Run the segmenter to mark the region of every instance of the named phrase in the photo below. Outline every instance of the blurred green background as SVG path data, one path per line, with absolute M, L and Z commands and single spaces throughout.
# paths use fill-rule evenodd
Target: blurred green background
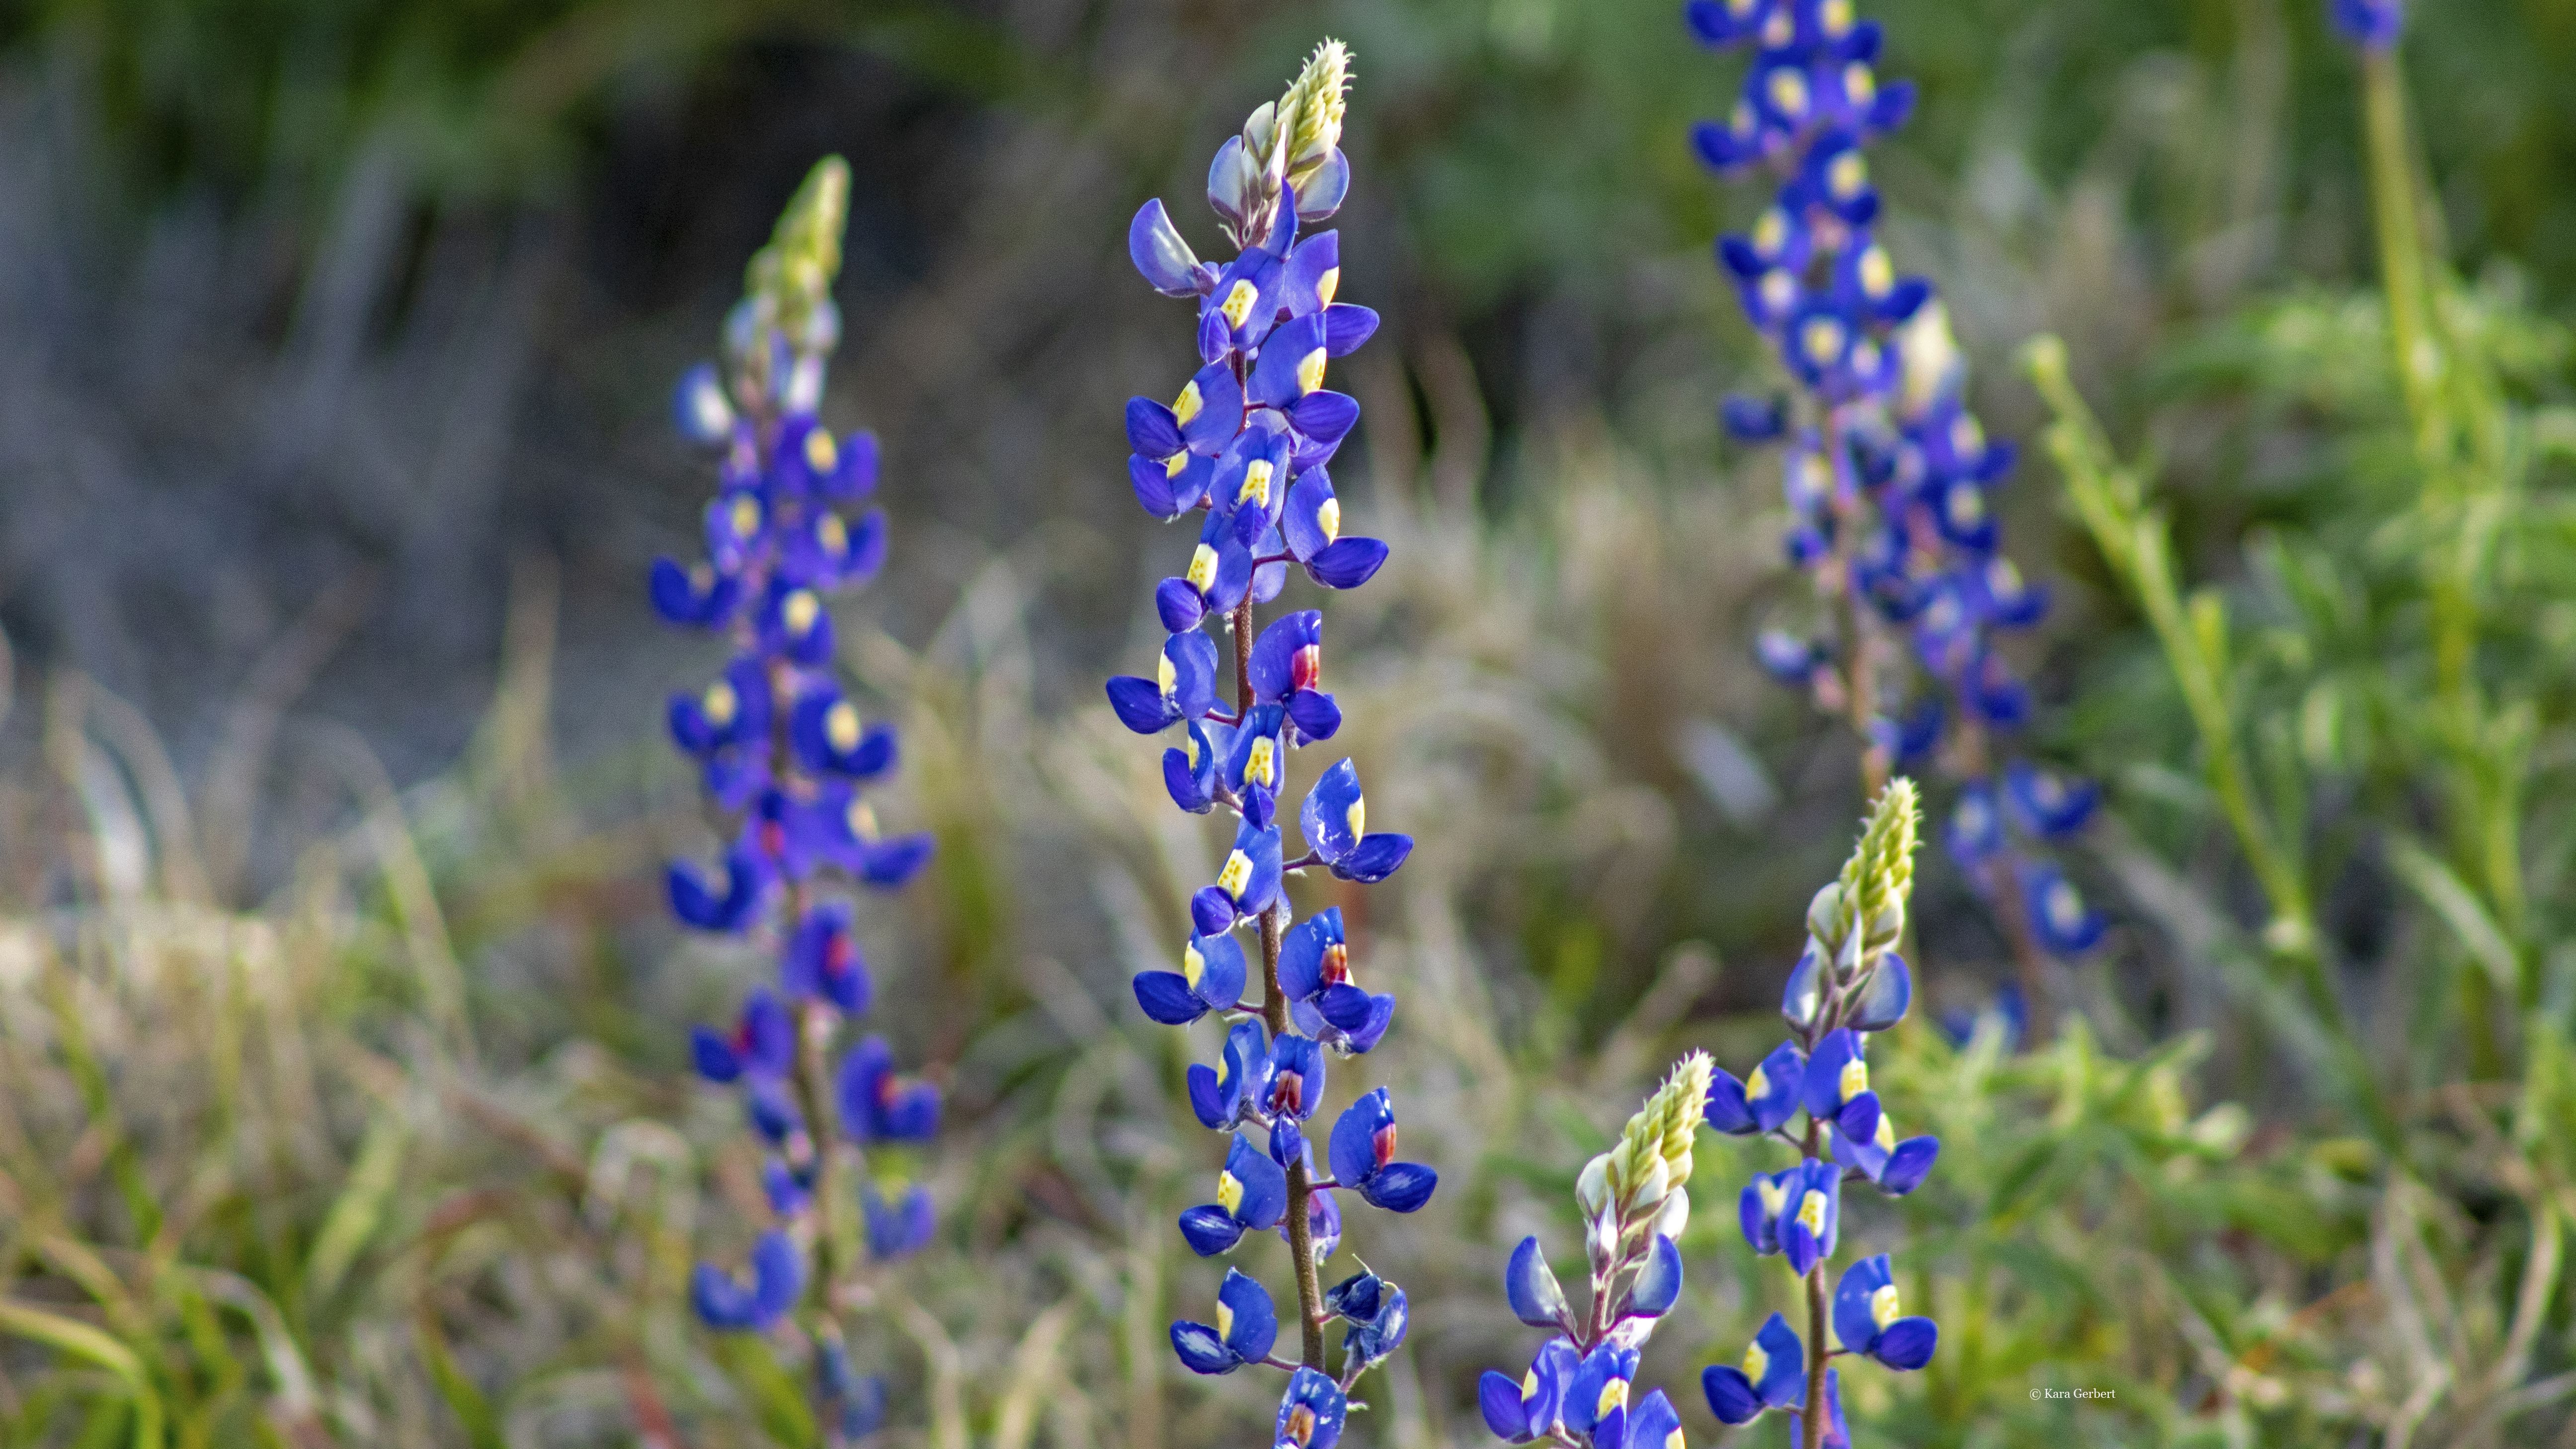
M 1125 978 L 1162 957 L 1211 845 L 1161 803 L 1152 756 L 1101 709 L 1097 683 L 1152 649 L 1147 592 L 1181 548 L 1128 502 L 1119 409 L 1180 375 L 1187 324 L 1127 268 L 1125 218 L 1153 194 L 1204 244 L 1203 161 L 1323 34 L 1355 49 L 1343 294 L 1387 318 L 1349 373 L 1366 418 L 1338 469 L 1357 518 L 1398 550 L 1381 584 L 1333 605 L 1337 677 L 1381 819 L 1424 844 L 1358 927 L 1370 973 L 1407 1001 L 1383 1059 L 1444 1194 L 1420 1221 L 1355 1223 L 1353 1244 L 1414 1293 L 1415 1336 L 1354 1433 L 1373 1445 L 1478 1445 L 1473 1372 L 1526 1357 L 1498 1293 L 1508 1243 L 1564 1219 L 1571 1174 L 1682 1046 L 1753 1059 L 1810 890 L 1839 862 L 1860 806 L 1852 745 L 1751 668 L 1750 637 L 1781 598 L 1776 467 L 1720 440 L 1717 398 L 1771 376 L 1708 250 L 1762 200 L 1698 170 L 1686 128 L 1725 107 L 1739 62 L 1698 50 L 1663 0 L 895 3 L 39 1 L 0 12 L 0 616 L 11 657 L 0 778 L 0 1316 L 0 1444 L 139 1443 L 233 1444 L 798 1444 L 790 1393 L 687 1323 L 677 1288 L 689 1257 L 737 1255 L 758 1193 L 728 1105 L 684 1082 L 683 1024 L 717 1015 L 761 967 L 661 920 L 657 862 L 711 838 L 657 716 L 715 660 L 650 620 L 645 562 L 692 546 L 706 470 L 666 429 L 668 385 L 710 347 L 745 260 L 815 156 L 845 154 L 857 175 L 829 420 L 883 437 L 894 562 L 842 615 L 847 665 L 909 728 L 895 817 L 940 833 L 931 879 L 869 917 L 891 1033 L 950 1088 L 953 1130 L 916 1164 L 941 1198 L 942 1244 L 887 1285 L 864 1355 L 894 1381 L 897 1444 L 1255 1443 L 1269 1409 L 1253 1385 L 1182 1381 L 1161 1335 L 1215 1286 L 1168 1231 L 1211 1167 L 1176 1095 L 1186 1044 L 1134 1020 Z M 1904 1033 L 1886 1090 L 1947 1140 L 1941 1190 L 1866 1221 L 1944 1312 L 1943 1359 L 1854 1400 L 1872 1443 L 2565 1444 L 2576 1377 L 2556 1274 L 2575 980 L 2566 785 L 2576 762 L 2567 316 L 2576 277 L 2576 7 L 2553 0 L 2423 4 L 2404 53 L 2440 235 L 2513 419 L 2512 543 L 2495 568 L 2494 718 L 2529 709 L 2516 775 L 2531 919 L 2490 929 L 2533 999 L 2490 1032 L 2476 909 L 2390 864 L 2408 830 L 2439 837 L 2453 800 L 2408 723 L 2420 530 L 2379 312 L 2353 63 L 2309 0 L 1882 0 L 1887 72 L 1922 85 L 1917 120 L 1877 157 L 1893 251 L 1945 292 L 1994 431 L 2035 439 L 2047 417 L 2014 352 L 2053 331 L 2121 448 L 2152 458 L 2184 574 L 2238 602 L 2241 721 L 2301 829 L 2347 1007 L 2403 1132 L 2376 1133 L 2256 962 L 2264 909 L 2195 775 L 2196 737 L 2151 635 L 2034 445 L 2007 497 L 2012 551 L 2061 601 L 2027 658 L 2046 702 L 2032 751 L 2107 781 L 2114 809 L 2073 863 L 2116 931 L 2055 993 L 2084 1022 L 2028 1054 Z M 1671 1384 L 1739 1348 L 1772 1291 L 1724 1221 L 1753 1151 L 1710 1146 L 1687 1305 L 1648 1366 Z M 1974 1009 L 2010 972 L 1967 884 L 1929 859 L 1915 921 L 1929 1005 Z M 2115 1405 L 2027 1402 L 2038 1386 L 2117 1388 Z

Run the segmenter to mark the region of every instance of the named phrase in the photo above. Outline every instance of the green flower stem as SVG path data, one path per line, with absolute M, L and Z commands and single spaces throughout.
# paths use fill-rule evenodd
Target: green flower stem
M 2274 960 L 2293 975 L 2320 1027 L 2329 1034 L 2336 1071 L 2385 1144 L 2397 1143 L 2396 1127 L 2329 976 L 2303 870 L 2253 787 L 2235 727 L 2228 677 L 2228 629 L 2223 603 L 2213 591 L 2181 595 L 2164 516 L 2146 504 L 2137 474 L 2118 462 L 2095 416 L 2070 379 L 2062 341 L 2042 335 L 2027 348 L 2026 365 L 2055 418 L 2044 435 L 2080 517 L 2115 575 L 2147 615 L 2200 738 L 2208 781 L 2264 894 L 2272 917 L 2263 935 Z

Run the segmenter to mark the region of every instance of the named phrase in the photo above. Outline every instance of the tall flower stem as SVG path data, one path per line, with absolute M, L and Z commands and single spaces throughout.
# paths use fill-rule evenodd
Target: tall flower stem
M 1287 1163 L 1288 1200 L 1285 1222 L 1296 1276 L 1302 1365 L 1321 1371 L 1325 1366 L 1325 1341 L 1320 1272 L 1312 1251 L 1311 1180 L 1303 1161 Z M 1259 920 L 1264 988 L 1261 1015 L 1273 1039 L 1291 1030 L 1287 998 L 1280 981 L 1280 959 L 1290 911 L 1284 898 L 1268 907 Z M 1250 659 L 1253 637 L 1253 605 L 1249 595 L 1234 608 L 1231 618 L 1236 670 L 1238 716 L 1248 718 L 1255 702 Z
M 1826 1381 L 1829 1359 L 1824 1346 L 1829 1342 L 1828 1294 L 1825 1263 L 1821 1260 L 1811 1266 L 1805 1278 L 1808 1319 L 1808 1355 L 1805 1400 L 1808 1409 L 1801 1420 L 1801 1449 L 1821 1449 L 1831 1418 L 1826 1409 Z M 1805 1129 L 1805 1156 L 1822 1161 L 1824 1152 L 1821 1127 L 1811 1119 Z

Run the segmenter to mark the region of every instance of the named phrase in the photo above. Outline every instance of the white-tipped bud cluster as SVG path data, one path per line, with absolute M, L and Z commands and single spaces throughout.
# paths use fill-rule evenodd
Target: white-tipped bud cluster
M 827 156 L 814 166 L 781 215 L 769 243 L 754 255 L 746 271 L 747 315 L 736 348 L 748 354 L 768 329 L 777 329 L 798 353 L 810 356 L 830 351 L 837 342 L 841 322 L 829 294 L 842 263 L 842 249 L 852 183 L 847 163 L 838 156 Z
M 1605 1271 L 1651 1242 L 1655 1234 L 1677 1238 L 1688 1220 L 1689 1203 L 1686 1185 L 1693 1170 L 1692 1149 L 1710 1088 L 1713 1066 L 1707 1053 L 1694 1051 L 1678 1062 L 1666 1080 L 1627 1123 L 1617 1144 L 1588 1163 L 1577 1183 L 1577 1198 L 1588 1224 L 1588 1241 L 1597 1271 Z
M 1807 916 L 1808 931 L 1819 959 L 1831 965 L 1837 981 L 1850 982 L 1898 943 L 1904 931 L 1919 821 L 1919 802 L 1913 782 L 1900 776 L 1881 791 L 1856 847 L 1837 880 L 1821 889 L 1811 901 Z

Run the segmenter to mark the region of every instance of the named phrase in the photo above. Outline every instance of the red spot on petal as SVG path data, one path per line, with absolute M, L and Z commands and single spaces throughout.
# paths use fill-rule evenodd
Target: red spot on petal
M 1375 1130 L 1372 1137 L 1373 1153 L 1377 1167 L 1384 1168 L 1394 1160 L 1397 1141 L 1397 1129 L 1395 1123 L 1389 1122 Z
M 1315 689 L 1320 679 L 1321 665 L 1321 651 L 1319 645 L 1307 645 L 1296 651 L 1291 660 L 1291 677 L 1292 687 L 1297 690 Z
M 1324 950 L 1320 972 L 1323 984 L 1329 986 L 1349 983 L 1350 977 L 1348 962 L 1348 949 L 1345 943 L 1336 942 L 1328 945 Z

